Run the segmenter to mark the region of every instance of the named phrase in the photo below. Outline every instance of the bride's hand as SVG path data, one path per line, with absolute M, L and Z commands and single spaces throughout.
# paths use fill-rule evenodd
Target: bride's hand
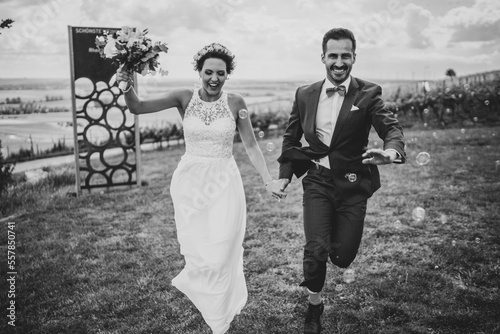
M 132 79 L 132 75 L 129 71 L 123 70 L 120 68 L 119 68 L 116 73 L 116 80 L 118 84 L 123 81 L 128 83 L 131 85 L 133 80 Z
M 267 184 L 266 187 L 267 192 L 269 193 L 275 198 L 279 201 L 282 199 L 286 198 L 287 194 L 283 191 L 281 190 L 282 186 L 281 182 L 278 180 L 273 180 Z

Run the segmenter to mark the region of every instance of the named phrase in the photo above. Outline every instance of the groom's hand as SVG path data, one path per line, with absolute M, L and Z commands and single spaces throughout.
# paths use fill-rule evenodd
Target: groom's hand
M 290 182 L 290 180 L 286 178 L 282 178 L 284 179 L 279 179 L 278 181 L 280 184 L 280 190 L 283 191 L 285 190 Z
M 364 158 L 362 161 L 363 164 L 373 164 L 378 165 L 389 164 L 393 162 L 397 157 L 398 154 L 395 150 L 369 149 L 361 156 Z
M 280 200 L 287 197 L 285 196 L 287 195 L 281 188 L 281 182 L 278 180 L 273 180 L 267 184 L 266 189 L 272 196 L 278 200 Z

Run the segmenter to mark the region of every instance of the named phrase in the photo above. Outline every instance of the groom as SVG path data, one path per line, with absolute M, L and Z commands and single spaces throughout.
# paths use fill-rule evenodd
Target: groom
M 368 198 L 381 186 L 377 165 L 405 162 L 403 131 L 394 115 L 385 107 L 381 97 L 381 86 L 351 76 L 350 72 L 356 60 L 356 41 L 352 31 L 342 28 L 334 28 L 323 36 L 321 59 L 326 69 L 326 79 L 297 89 L 294 102 L 282 146 L 282 153 L 278 160 L 280 164 L 280 182 L 283 190 L 287 187 L 294 173 L 298 178 L 307 173 L 303 180 L 303 213 L 305 237 L 303 264 L 304 280 L 300 285 L 307 288 L 309 305 L 306 316 L 304 334 L 321 333 L 320 317 L 324 308 L 321 295 L 326 275 L 326 265 L 328 258 L 338 267 L 347 268 L 356 256 L 362 235 Z M 369 133 L 372 126 L 384 142 L 383 149 L 367 149 Z M 302 147 L 302 135 L 309 146 Z

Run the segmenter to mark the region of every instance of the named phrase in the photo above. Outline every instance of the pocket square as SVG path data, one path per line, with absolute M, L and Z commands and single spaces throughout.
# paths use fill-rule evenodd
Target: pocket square
M 360 109 L 357 107 L 357 106 L 353 105 L 351 109 L 351 111 L 355 111 Z

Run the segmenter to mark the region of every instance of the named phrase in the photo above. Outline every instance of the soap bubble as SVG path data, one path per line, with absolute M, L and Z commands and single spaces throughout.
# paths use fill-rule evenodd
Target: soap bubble
M 452 246 L 455 247 L 456 245 L 456 240 L 452 240 Z
M 463 127 L 460 131 L 463 135 L 466 131 Z
M 275 147 L 274 143 L 270 142 L 266 144 L 266 150 L 270 152 L 274 151 Z
M 416 163 L 421 166 L 428 164 L 430 161 L 430 157 L 429 153 L 425 152 L 420 152 L 416 157 Z
M 244 109 L 241 109 L 238 114 L 241 119 L 246 119 L 248 116 L 248 110 Z
M 480 243 L 480 238 L 475 238 L 475 243 L 478 244 Z
M 400 220 L 399 219 L 394 222 L 394 227 L 397 229 L 401 229 L 403 226 Z
M 352 283 L 354 282 L 356 278 L 356 274 L 354 269 L 346 269 L 343 274 L 343 281 L 348 284 Z
M 484 102 L 487 107 L 490 103 L 490 101 L 489 100 L 485 100 Z
M 258 133 L 258 137 L 262 139 L 262 137 L 263 139 L 265 135 L 264 131 L 259 131 Z
M 420 222 L 424 220 L 425 216 L 425 209 L 424 209 L 421 207 L 416 207 L 412 212 L 412 217 L 416 222 Z

